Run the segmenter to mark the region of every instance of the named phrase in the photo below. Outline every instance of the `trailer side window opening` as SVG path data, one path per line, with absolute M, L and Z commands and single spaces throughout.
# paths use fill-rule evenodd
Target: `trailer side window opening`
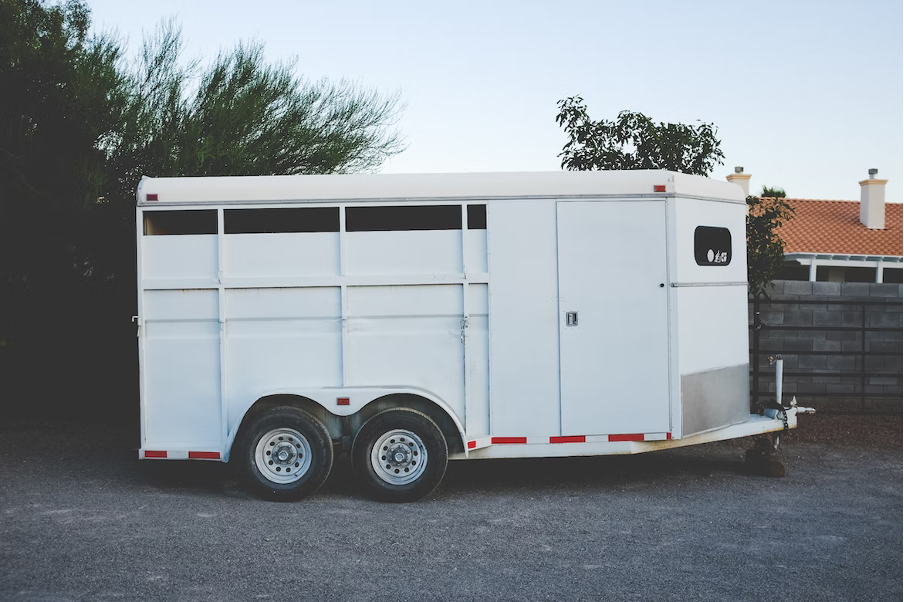
M 486 205 L 469 204 L 467 207 L 467 221 L 469 230 L 486 230 L 487 226 L 486 213 Z
M 402 231 L 431 230 L 461 230 L 462 226 L 461 205 L 427 205 L 425 206 L 389 206 L 367 207 L 346 207 L 346 231 L 351 232 Z
M 224 209 L 224 222 L 225 234 L 299 233 L 330 232 L 339 232 L 339 207 L 308 207 L 302 208 L 240 209 Z
M 217 210 L 178 210 L 174 211 L 144 211 L 144 234 L 148 236 L 167 235 L 200 235 L 217 234 Z
M 699 226 L 695 229 L 694 240 L 694 252 L 696 264 L 703 266 L 726 266 L 730 264 L 732 256 L 732 248 L 731 233 L 727 228 L 704 226 Z

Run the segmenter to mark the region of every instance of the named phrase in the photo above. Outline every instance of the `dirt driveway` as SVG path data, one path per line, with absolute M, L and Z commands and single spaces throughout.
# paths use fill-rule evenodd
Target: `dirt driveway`
M 465 462 L 453 464 L 443 486 L 425 502 L 390 506 L 361 498 L 341 466 L 317 496 L 293 505 L 264 502 L 249 495 L 226 466 L 211 463 L 137 462 L 135 431 L 129 426 L 22 422 L 0 425 L 0 600 L 421 600 L 902 600 L 902 473 L 901 418 L 801 417 L 802 428 L 782 444 L 789 475 L 781 480 L 746 475 L 740 458 L 750 441 L 731 442 L 631 457 Z

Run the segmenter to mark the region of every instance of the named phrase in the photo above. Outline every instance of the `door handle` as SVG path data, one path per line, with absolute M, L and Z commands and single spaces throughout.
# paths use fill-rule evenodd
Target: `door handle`
M 566 312 L 566 326 L 578 326 L 578 312 Z

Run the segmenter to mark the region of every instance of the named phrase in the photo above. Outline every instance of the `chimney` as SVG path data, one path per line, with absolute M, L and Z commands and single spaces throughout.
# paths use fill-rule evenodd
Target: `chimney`
M 860 214 L 860 220 L 868 229 L 885 229 L 885 188 L 888 180 L 877 178 L 878 169 L 873 168 L 869 170 L 869 178 L 859 182 L 861 189 Z
M 730 182 L 740 185 L 744 192 L 745 196 L 749 196 L 749 181 L 752 175 L 743 173 L 744 168 L 739 166 L 740 167 L 735 167 L 735 173 L 729 175 L 725 178 Z

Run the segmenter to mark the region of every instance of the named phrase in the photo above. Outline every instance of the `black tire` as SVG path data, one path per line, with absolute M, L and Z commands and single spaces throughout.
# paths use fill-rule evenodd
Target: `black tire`
M 239 468 L 251 488 L 260 496 L 273 501 L 295 501 L 314 493 L 328 478 L 333 462 L 333 449 L 330 436 L 323 424 L 312 415 L 296 407 L 284 406 L 270 409 L 253 420 L 240 440 L 239 449 Z M 278 450 L 287 456 L 283 461 L 270 452 Z M 301 477 L 291 474 L 291 470 L 304 470 Z M 258 445 L 262 450 L 261 459 L 264 468 L 258 462 Z M 303 436 L 302 441 L 289 430 Z
M 358 481 L 366 494 L 376 500 L 388 502 L 412 502 L 427 496 L 437 488 L 445 473 L 448 461 L 448 447 L 441 430 L 429 416 L 415 410 L 400 408 L 381 412 L 367 421 L 355 438 L 352 448 L 352 466 Z M 381 460 L 372 455 L 375 447 L 382 439 L 385 444 L 380 452 L 396 450 L 399 461 L 380 455 Z M 401 436 L 390 435 L 395 431 L 402 431 Z M 413 479 L 408 482 L 392 482 L 406 479 Z M 385 471 L 383 471 L 383 462 L 387 462 Z M 375 467 L 375 463 L 381 464 L 379 469 Z

